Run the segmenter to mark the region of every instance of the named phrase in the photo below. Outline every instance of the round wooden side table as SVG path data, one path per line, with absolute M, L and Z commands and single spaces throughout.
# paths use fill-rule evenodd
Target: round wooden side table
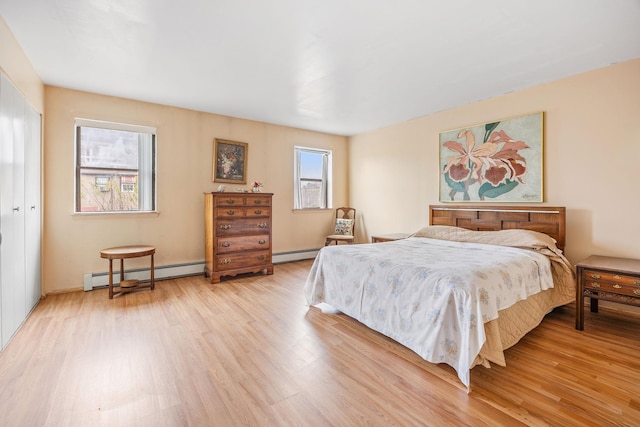
M 147 288 L 154 289 L 154 260 L 155 248 L 151 246 L 141 245 L 133 245 L 131 246 L 124 246 L 108 248 L 100 251 L 100 256 L 109 260 L 109 299 L 116 295 L 140 289 Z M 124 280 L 124 258 L 133 258 L 142 257 L 145 256 L 150 256 L 151 261 L 150 274 L 150 282 L 146 283 L 140 283 L 137 279 L 131 280 Z M 113 259 L 120 259 L 120 274 L 119 291 L 114 291 L 113 276 Z

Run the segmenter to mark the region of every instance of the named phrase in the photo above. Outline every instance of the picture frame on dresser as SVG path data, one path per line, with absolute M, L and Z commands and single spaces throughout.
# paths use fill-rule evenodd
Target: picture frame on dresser
M 237 184 L 246 184 L 246 177 L 248 153 L 248 145 L 247 143 L 216 138 L 214 141 L 213 176 L 213 182 Z

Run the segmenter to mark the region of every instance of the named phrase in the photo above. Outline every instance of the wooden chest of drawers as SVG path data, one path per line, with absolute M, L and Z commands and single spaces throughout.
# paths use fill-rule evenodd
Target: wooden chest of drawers
M 221 276 L 233 276 L 243 273 L 263 272 L 267 274 L 273 274 L 271 234 L 272 220 L 272 193 L 205 193 L 205 276 L 209 278 L 211 283 L 219 283 Z
M 590 308 L 591 312 L 597 312 L 599 299 L 625 304 L 640 306 L 640 260 L 592 255 L 576 265 L 577 271 L 578 285 L 576 291 L 576 329 L 583 330 L 584 326 L 584 297 L 590 297 Z

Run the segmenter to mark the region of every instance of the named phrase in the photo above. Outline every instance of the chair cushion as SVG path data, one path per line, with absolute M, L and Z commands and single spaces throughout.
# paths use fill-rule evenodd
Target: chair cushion
M 350 241 L 354 240 L 354 236 L 348 235 L 331 235 L 326 237 L 329 240 Z
M 345 219 L 339 218 L 341 219 L 336 219 L 335 228 L 335 234 L 338 235 L 345 235 L 349 236 L 353 235 L 353 219 Z

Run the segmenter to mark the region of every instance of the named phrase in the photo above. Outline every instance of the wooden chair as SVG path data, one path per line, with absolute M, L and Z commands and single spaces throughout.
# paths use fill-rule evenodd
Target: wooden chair
M 336 208 L 336 216 L 334 228 L 334 234 L 327 236 L 325 242 L 326 247 L 335 241 L 336 246 L 340 242 L 344 242 L 348 244 L 353 244 L 355 237 L 355 231 L 356 209 L 347 207 Z

